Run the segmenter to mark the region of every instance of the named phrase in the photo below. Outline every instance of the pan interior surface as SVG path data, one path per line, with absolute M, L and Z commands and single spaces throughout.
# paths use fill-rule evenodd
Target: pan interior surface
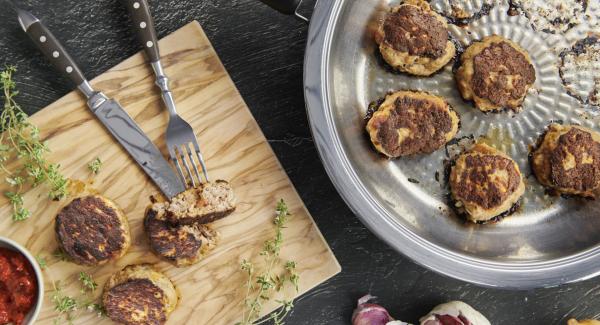
M 494 281 L 495 273 L 515 274 L 514 279 L 527 278 L 526 287 L 545 286 L 583 279 L 596 274 L 600 269 L 597 256 L 600 246 L 600 201 L 549 196 L 532 174 L 528 159 L 530 148 L 551 122 L 578 124 L 596 130 L 600 129 L 595 110 L 579 102 L 565 91 L 558 72 L 559 54 L 575 39 L 585 36 L 585 32 L 571 31 L 569 37 L 560 37 L 534 30 L 525 16 L 509 16 L 507 3 L 496 3 L 489 13 L 465 26 L 449 25 L 450 35 L 463 47 L 488 35 L 499 34 L 516 42 L 529 52 L 536 70 L 536 81 L 526 98 L 521 112 L 482 113 L 463 100 L 455 87 L 451 63 L 431 77 L 414 77 L 391 71 L 378 56 L 372 33 L 381 14 L 397 1 L 362 0 L 358 1 L 337 1 L 333 4 L 318 5 L 317 10 L 330 10 L 326 26 L 319 32 L 311 25 L 311 33 L 325 33 L 321 62 L 323 89 L 323 113 L 316 113 L 307 93 L 308 110 L 316 140 L 334 143 L 317 143 L 328 172 L 342 195 L 353 209 L 372 230 L 394 247 L 422 264 L 446 274 L 480 284 L 509 287 L 509 279 Z M 460 115 L 462 127 L 457 137 L 473 137 L 504 151 L 517 162 L 525 178 L 527 188 L 520 209 L 498 223 L 481 225 L 466 222 L 449 207 L 444 161 L 449 158 L 444 147 L 432 154 L 389 160 L 378 154 L 372 147 L 364 129 L 368 105 L 389 92 L 403 89 L 422 90 L 444 97 Z M 560 271 L 578 270 L 571 276 L 546 273 L 545 268 L 564 268 Z M 493 270 L 479 278 L 475 273 Z M 332 163 L 332 159 L 341 159 L 341 164 Z M 322 114 L 325 121 L 315 121 Z

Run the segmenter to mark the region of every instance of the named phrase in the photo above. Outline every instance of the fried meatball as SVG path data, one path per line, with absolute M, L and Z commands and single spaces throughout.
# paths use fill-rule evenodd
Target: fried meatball
M 600 190 L 600 134 L 587 128 L 573 125 L 550 124 L 539 146 L 533 153 L 531 159 L 532 168 L 536 177 L 541 184 L 563 194 L 569 194 L 592 198 L 598 197 Z
M 99 195 L 92 195 L 74 199 L 59 212 L 55 221 L 55 230 L 60 247 L 75 263 L 85 265 L 99 265 L 120 258 L 125 254 L 131 243 L 129 225 L 126 217 L 122 210 L 112 201 Z
M 425 153 L 430 153 L 440 148 L 457 134 L 459 126 L 459 118 L 457 114 L 443 98 L 423 92 L 409 91 L 399 91 L 388 95 L 367 123 L 366 129 L 376 150 L 390 158 Z
M 128 325 L 157 324 L 164 324 L 168 316 L 175 308 L 179 299 L 178 294 L 172 282 L 163 274 L 155 270 L 149 264 L 141 264 L 139 265 L 129 265 L 122 270 L 116 273 L 109 279 L 104 288 L 102 299 L 103 305 L 108 317 L 115 322 Z
M 460 155 L 451 170 L 450 177 L 450 187 L 455 206 L 462 213 L 466 214 L 468 220 L 475 222 L 485 222 L 508 211 L 517 203 L 524 192 L 525 186 L 518 165 L 506 154 L 487 145 L 478 143 L 469 151 Z
M 151 207 L 147 210 L 144 222 L 144 227 L 149 239 L 150 246 L 153 252 L 178 266 L 184 266 L 191 265 L 197 262 L 215 247 L 218 239 L 218 233 L 208 225 L 201 225 L 197 224 L 187 225 L 173 225 L 168 222 L 165 217 L 165 210 L 157 210 Z
M 219 180 L 212 182 L 204 183 L 194 188 L 189 189 L 177 195 L 168 202 L 160 202 L 153 204 L 152 209 L 159 211 L 164 210 L 166 220 L 175 225 L 179 225 L 206 224 L 225 217 L 232 213 L 235 209 L 235 196 L 232 188 L 228 182 L 223 180 Z
M 440 15 L 432 10 L 427 2 L 422 0 L 411 0 L 391 9 L 376 32 L 375 39 L 379 46 L 383 59 L 395 69 L 407 73 L 420 76 L 429 76 L 444 66 L 455 56 L 455 46 L 448 38 L 448 27 L 445 19 Z
M 465 100 L 473 100 L 476 107 L 485 112 L 502 110 L 507 108 L 518 111 L 529 89 L 534 83 L 536 79 L 535 70 L 527 52 L 514 42 L 497 35 L 492 35 L 470 45 L 461 56 L 461 65 L 457 71 L 455 76 L 460 93 Z

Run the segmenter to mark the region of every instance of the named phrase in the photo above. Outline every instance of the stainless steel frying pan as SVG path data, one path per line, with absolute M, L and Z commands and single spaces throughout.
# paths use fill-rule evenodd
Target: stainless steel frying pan
M 560 120 L 566 123 L 576 123 L 598 129 L 597 117 L 582 118 L 589 108 L 567 94 L 560 81 L 557 68 L 560 48 L 568 46 L 570 39 L 558 40 L 556 36 L 534 31 L 525 16 L 507 16 L 505 4 L 495 4 L 496 8 L 467 27 L 451 26 L 450 33 L 463 45 L 491 33 L 500 33 L 520 43 L 532 56 L 537 73 L 535 92 L 529 94 L 522 113 L 484 114 L 477 112 L 459 96 L 453 84 L 451 64 L 432 78 L 415 78 L 389 72 L 376 58 L 376 50 L 367 30 L 376 15 L 393 1 L 375 0 L 319 0 L 311 17 L 305 58 L 304 79 L 306 105 L 315 142 L 328 175 L 345 201 L 368 228 L 395 249 L 427 268 L 458 279 L 486 286 L 520 289 L 554 286 L 590 278 L 600 274 L 600 202 L 548 197 L 533 176 L 527 177 L 527 193 L 521 210 L 497 224 L 487 225 L 468 224 L 450 212 L 446 203 L 447 187 L 435 175 L 443 171 L 444 149 L 431 155 L 391 161 L 384 159 L 372 150 L 364 133 L 363 117 L 369 103 L 389 91 L 403 88 L 427 90 L 445 97 L 460 112 L 463 126 L 459 136 L 484 137 L 517 160 L 525 174 L 530 174 L 527 158 L 528 145 L 533 143 L 550 120 Z M 284 6 L 287 13 L 295 13 L 298 1 L 264 1 Z M 584 32 L 573 31 L 571 38 L 583 37 Z

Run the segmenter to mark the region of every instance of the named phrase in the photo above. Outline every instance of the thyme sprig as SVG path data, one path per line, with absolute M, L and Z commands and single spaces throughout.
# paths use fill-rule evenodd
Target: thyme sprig
M 24 207 L 23 191 L 27 188 L 45 184 L 49 187 L 48 195 L 51 200 L 60 200 L 67 195 L 67 180 L 59 171 L 59 165 L 51 163 L 46 160 L 45 155 L 49 150 L 46 144 L 41 141 L 39 134 L 39 129 L 28 120 L 28 116 L 14 99 L 19 93 L 16 89 L 16 85 L 12 78 L 13 74 L 17 69 L 13 66 L 8 66 L 0 74 L 0 82 L 3 88 L 4 104 L 0 117 L 0 156 L 0 170 L 7 175 L 5 180 L 14 189 L 4 193 L 11 203 L 13 210 L 12 217 L 14 221 L 21 221 L 27 219 L 31 212 Z M 16 167 L 9 169 L 7 164 L 11 157 L 16 157 L 18 162 Z
M 47 263 L 46 259 L 42 256 L 38 254 L 38 255 L 35 256 L 37 262 L 41 270 L 45 270 L 47 267 Z
M 105 316 L 105 311 L 102 306 L 98 303 L 91 296 L 98 286 L 90 274 L 81 271 L 78 275 L 78 279 L 81 285 L 81 295 L 77 297 L 68 296 L 62 291 L 61 282 L 55 282 L 53 284 L 54 290 L 51 296 L 51 299 L 54 304 L 54 309 L 58 314 L 54 320 L 54 325 L 66 323 L 70 324 L 84 311 L 95 313 L 99 317 Z
M 82 286 L 82 290 L 81 288 L 82 293 L 84 293 L 88 291 L 92 292 L 96 289 L 98 285 L 97 284 L 93 279 L 93 277 L 89 274 L 85 272 L 81 271 L 79 274 L 79 280 Z
M 89 170 L 94 174 L 98 174 L 102 165 L 102 162 L 99 157 L 97 157 L 87 165 Z
M 60 282 L 54 282 L 53 285 L 54 290 L 52 294 L 51 299 L 54 304 L 54 310 L 58 312 L 58 316 L 54 320 L 54 324 L 61 324 L 64 319 L 67 323 L 71 324 L 74 318 L 74 314 L 78 308 L 78 304 L 75 298 L 65 295 L 62 289 Z
M 254 263 L 244 259 L 241 264 L 241 269 L 246 273 L 247 279 L 245 284 L 246 290 L 246 296 L 244 300 L 244 308 L 242 316 L 242 321 L 235 325 L 256 325 L 265 323 L 271 321 L 276 325 L 284 325 L 284 319 L 293 308 L 293 299 L 287 300 L 274 300 L 279 304 L 281 308 L 261 320 L 256 321 L 260 315 L 264 303 L 269 301 L 274 293 L 280 291 L 287 285 L 292 285 L 297 293 L 300 278 L 296 270 L 296 262 L 292 261 L 288 261 L 282 264 L 280 257 L 281 248 L 283 243 L 283 231 L 290 215 L 287 205 L 282 198 L 277 204 L 276 213 L 274 220 L 275 228 L 275 237 L 264 242 L 263 249 L 260 253 L 263 259 L 265 266 L 264 270 L 257 270 Z M 283 268 L 283 273 L 277 274 L 277 267 Z

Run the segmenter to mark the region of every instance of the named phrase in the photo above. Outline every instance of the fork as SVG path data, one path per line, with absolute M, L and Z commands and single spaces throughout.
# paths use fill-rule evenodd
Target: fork
M 160 58 L 156 33 L 149 6 L 146 0 L 123 0 L 131 15 L 138 37 L 143 44 L 145 50 L 156 77 L 156 85 L 160 88 L 163 101 L 169 112 L 169 120 L 166 135 L 166 141 L 171 161 L 175 166 L 180 177 L 187 188 L 191 187 L 196 187 L 196 180 L 200 185 L 203 181 L 203 176 L 207 183 L 209 180 L 207 170 L 196 136 L 190 124 L 180 117 L 176 111 L 175 104 L 172 93 L 169 86 L 169 80 L 165 74 Z M 195 156 L 202 170 L 202 175 L 194 158 Z

